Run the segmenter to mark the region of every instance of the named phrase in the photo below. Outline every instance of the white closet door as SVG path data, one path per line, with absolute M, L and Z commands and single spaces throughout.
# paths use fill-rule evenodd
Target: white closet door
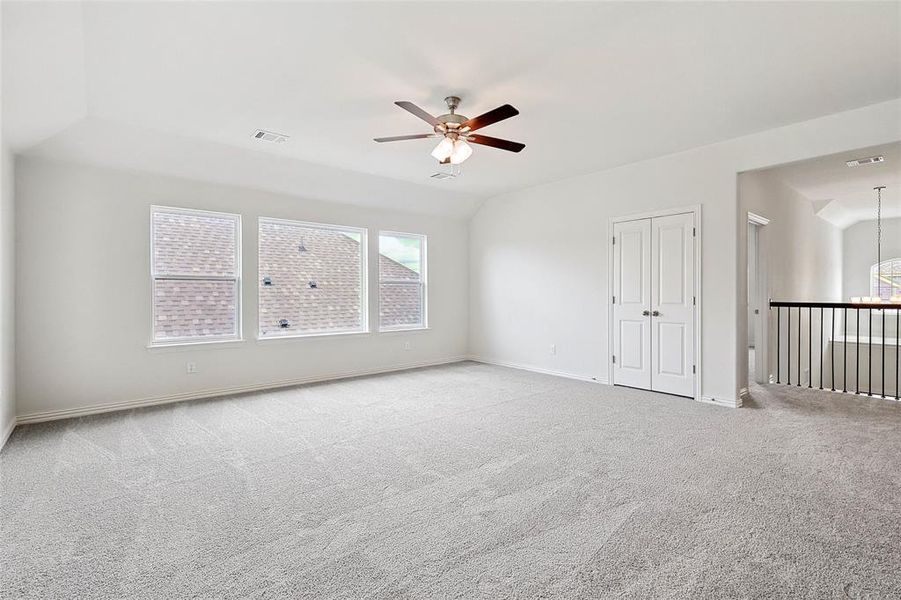
M 651 220 L 645 219 L 614 224 L 614 282 L 613 297 L 614 351 L 613 384 L 651 389 L 651 322 L 648 316 L 651 298 L 650 284 L 651 280 Z
M 651 218 L 651 349 L 651 390 L 687 396 L 694 396 L 694 257 L 693 217 L 692 213 Z

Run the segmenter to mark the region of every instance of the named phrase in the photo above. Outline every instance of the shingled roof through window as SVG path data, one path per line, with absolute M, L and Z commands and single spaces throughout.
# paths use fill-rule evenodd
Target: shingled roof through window
M 262 221 L 260 225 L 259 262 L 259 327 L 263 335 L 287 335 L 300 333 L 354 331 L 362 327 L 361 300 L 360 245 L 355 232 L 312 227 L 273 221 Z M 237 331 L 236 306 L 236 286 L 235 281 L 163 279 L 167 276 L 185 275 L 221 277 L 235 275 L 236 219 L 211 215 L 159 211 L 153 214 L 154 236 L 153 259 L 157 279 L 154 284 L 154 324 L 156 340 L 236 335 Z M 384 327 L 421 324 L 422 304 L 419 273 L 380 253 L 379 258 L 379 278 L 393 280 L 379 285 L 380 324 Z M 265 277 L 270 285 L 262 285 Z
M 197 280 L 159 279 L 174 276 L 236 277 L 237 264 L 236 253 L 237 218 L 157 209 L 153 213 L 153 250 L 154 272 L 157 277 L 153 285 L 154 339 L 161 341 L 186 338 L 237 336 L 236 296 L 237 286 L 235 280 Z
M 355 232 L 318 228 L 264 220 L 260 226 L 260 278 L 268 277 L 271 283 L 260 287 L 260 330 L 263 335 L 287 335 L 300 333 L 354 331 L 362 327 L 361 300 L 360 245 Z M 380 299 L 383 314 L 387 311 L 391 325 L 419 323 L 421 319 L 419 276 L 415 271 L 383 255 L 379 255 L 379 269 L 385 278 L 412 280 L 414 284 L 394 284 L 381 288 Z

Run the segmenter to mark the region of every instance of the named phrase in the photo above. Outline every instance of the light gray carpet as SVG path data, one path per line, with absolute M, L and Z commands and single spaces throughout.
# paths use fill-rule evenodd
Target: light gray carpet
M 901 594 L 901 404 L 786 388 L 756 389 L 751 409 L 731 410 L 682 399 L 464 362 L 457 365 L 21 427 L 0 455 L 3 500 L 0 506 L 0 595 L 4 598 L 655 598 L 898 598 Z

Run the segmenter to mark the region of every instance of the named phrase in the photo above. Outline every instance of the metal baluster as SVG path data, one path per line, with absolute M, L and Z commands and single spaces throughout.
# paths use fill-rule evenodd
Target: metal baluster
M 781 307 L 777 307 L 777 375 L 777 383 L 781 383 Z
M 808 353 L 808 364 L 809 376 L 808 387 L 812 389 L 812 307 L 808 307 Z
M 801 307 L 798 307 L 798 359 L 797 382 L 797 386 L 800 387 L 801 385 L 801 377 L 802 373 L 801 368 L 801 342 L 802 334 L 801 336 L 802 328 L 802 311 Z
M 835 310 L 834 306 L 831 310 L 831 334 L 830 338 L 831 356 L 831 364 L 832 390 L 835 391 L 835 377 L 834 360 L 835 338 Z
M 791 386 L 791 357 L 790 353 L 791 349 L 790 337 L 791 325 L 791 306 L 787 307 L 787 311 L 787 379 L 786 384 Z
M 884 397 L 886 396 L 885 387 L 885 334 L 886 330 L 885 325 L 885 311 L 883 308 L 882 313 L 882 323 L 881 346 L 881 375 L 882 379 L 881 382 L 880 395 Z
M 823 332 L 824 326 L 823 322 L 824 316 L 824 311 L 823 307 L 820 307 L 820 383 L 819 388 L 823 390 L 823 356 L 824 348 L 823 350 L 824 337 Z
M 896 392 L 895 399 L 899 400 L 899 367 L 901 367 L 901 357 L 899 357 L 899 338 L 901 338 L 901 309 L 896 309 Z
M 847 308 L 843 308 L 843 331 L 844 329 L 843 338 L 843 392 L 847 392 Z
M 872 307 L 868 311 L 869 326 L 868 324 L 868 370 L 867 368 L 868 376 L 868 388 L 867 395 L 872 396 L 872 311 Z
M 859 330 L 860 321 L 859 312 L 860 308 L 856 308 L 856 320 L 857 324 L 856 331 L 856 352 L 855 356 L 856 366 L 856 392 L 854 393 L 860 394 L 859 377 L 860 363 L 859 348 L 860 328 Z

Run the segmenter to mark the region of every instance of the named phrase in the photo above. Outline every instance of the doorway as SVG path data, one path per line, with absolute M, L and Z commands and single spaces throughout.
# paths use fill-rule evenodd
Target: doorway
M 768 337 L 766 313 L 769 297 L 766 270 L 767 262 L 764 250 L 764 239 L 763 230 L 770 220 L 754 213 L 748 213 L 747 230 L 747 311 L 748 329 L 747 342 L 748 379 L 757 383 L 768 383 Z
M 699 398 L 698 333 L 699 248 L 697 235 L 698 209 L 683 209 L 611 220 L 611 324 L 610 381 L 614 384 L 691 397 Z

